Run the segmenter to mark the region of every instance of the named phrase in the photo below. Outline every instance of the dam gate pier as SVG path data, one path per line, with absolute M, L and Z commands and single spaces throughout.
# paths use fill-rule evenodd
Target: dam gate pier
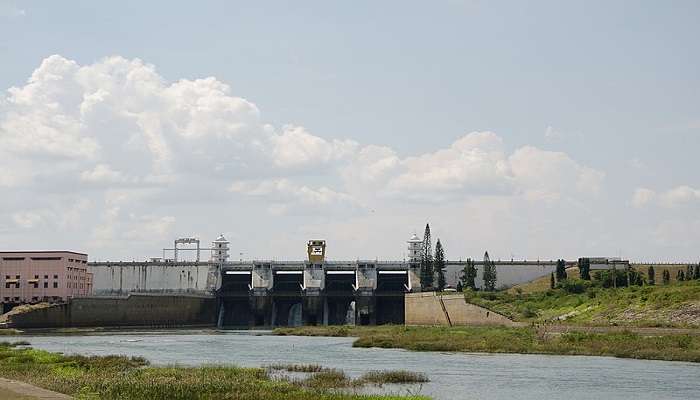
M 335 262 L 327 261 L 320 263 L 296 262 L 264 262 L 242 263 L 228 262 L 219 266 L 219 285 L 215 292 L 218 300 L 218 327 L 266 327 L 316 325 L 346 325 L 404 324 L 404 295 L 415 290 L 420 292 L 419 267 L 408 263 L 368 261 L 348 262 Z

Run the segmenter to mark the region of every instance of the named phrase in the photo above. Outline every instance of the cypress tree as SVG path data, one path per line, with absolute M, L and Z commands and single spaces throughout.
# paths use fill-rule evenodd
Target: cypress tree
M 580 276 L 581 279 L 586 280 L 591 280 L 590 271 L 590 260 L 587 258 L 580 258 L 578 264 Z
M 437 274 L 437 287 L 438 291 L 443 291 L 446 285 L 445 274 L 445 262 L 444 249 L 441 243 L 439 237 L 436 244 L 435 252 L 434 267 Z
M 483 274 L 484 290 L 489 291 L 494 291 L 496 286 L 497 276 L 495 264 L 491 261 L 489 257 L 488 252 L 485 252 L 484 259 L 484 267 Z
M 647 273 L 648 277 L 648 281 L 649 285 L 655 285 L 655 271 L 653 267 L 653 266 L 650 265 L 648 268 L 648 272 Z
M 433 257 L 432 253 L 431 234 L 429 224 L 426 224 L 423 240 L 423 244 L 421 262 L 421 286 L 423 290 L 432 288 L 434 283 Z
M 685 280 L 685 274 L 683 270 L 679 270 L 677 273 L 677 281 L 681 282 Z
M 460 278 L 460 282 L 461 282 L 464 288 L 468 288 L 473 290 L 476 289 L 475 279 L 477 275 L 477 271 L 475 266 L 473 260 L 467 258 L 466 264 L 462 271 Z
M 694 270 L 692 265 L 687 265 L 687 269 L 685 275 L 685 279 L 688 280 L 688 281 L 693 279 L 694 277 Z
M 696 280 L 700 280 L 700 263 L 696 265 L 695 264 L 694 275 L 694 279 Z
M 550 289 L 554 289 L 555 287 L 555 278 L 554 273 L 553 271 L 550 275 Z
M 560 282 L 566 279 L 567 279 L 566 266 L 565 261 L 563 260 L 557 260 L 556 271 L 556 278 L 557 282 Z
M 664 269 L 662 273 L 662 281 L 664 285 L 666 285 L 670 283 L 670 273 L 668 269 Z

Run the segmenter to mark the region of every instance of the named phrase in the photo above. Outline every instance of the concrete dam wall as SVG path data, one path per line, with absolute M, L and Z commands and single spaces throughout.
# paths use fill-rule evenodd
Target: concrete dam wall
M 10 326 L 16 328 L 54 328 L 77 327 L 127 327 L 131 326 L 148 327 L 209 326 L 214 326 L 216 322 L 217 299 L 212 296 L 184 295 L 163 295 L 133 294 L 126 297 L 93 297 L 75 298 L 66 303 L 11 316 L 9 322 Z
M 447 326 L 476 325 L 517 326 L 517 324 L 504 316 L 484 308 L 466 302 L 463 294 L 441 295 L 431 292 L 423 293 L 407 294 L 405 298 L 405 325 L 412 325 Z

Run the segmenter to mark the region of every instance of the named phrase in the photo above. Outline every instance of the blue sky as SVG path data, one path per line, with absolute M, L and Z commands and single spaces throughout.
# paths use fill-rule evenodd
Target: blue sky
M 92 164 L 61 168 L 61 178 L 75 185 L 74 198 L 43 187 L 37 152 L 25 156 L 17 138 L 41 138 L 42 129 L 7 123 L 0 133 L 8 142 L 5 170 L 15 172 L 30 165 L 37 170 L 28 184 L 5 183 L 11 194 L 0 214 L 0 238 L 11 247 L 68 247 L 105 258 L 150 256 L 177 235 L 196 234 L 207 240 L 221 230 L 239 242 L 240 251 L 257 257 L 302 258 L 306 234 L 328 238 L 337 258 L 401 258 L 405 239 L 430 221 L 453 257 L 478 256 L 487 249 L 501 257 L 576 257 L 586 254 L 621 255 L 625 257 L 696 260 L 700 255 L 700 178 L 694 165 L 700 142 L 700 54 L 698 48 L 700 4 L 693 1 L 480 2 L 476 1 L 422 2 L 222 2 L 80 2 L 0 1 L 0 85 L 5 103 L 0 103 L 0 117 L 9 122 L 18 113 L 8 88 L 24 86 L 43 61 L 55 53 L 81 67 L 97 66 L 111 56 L 150 64 L 166 85 L 210 76 L 229 86 L 229 96 L 246 99 L 259 111 L 259 122 L 282 136 L 286 124 L 302 127 L 310 136 L 289 135 L 290 140 L 354 141 L 358 148 L 331 146 L 333 153 L 348 151 L 348 157 L 311 154 L 321 164 L 241 171 L 241 164 L 231 164 L 232 173 L 213 183 L 206 171 L 230 156 L 222 151 L 181 174 L 169 171 L 171 186 L 147 189 L 157 208 L 144 206 L 147 200 L 120 207 L 113 221 L 106 217 L 114 190 L 127 197 L 145 189 L 132 187 L 147 174 L 118 165 L 119 150 L 106 157 L 105 143 L 126 143 L 117 132 L 106 138 L 85 120 L 80 120 L 81 137 L 96 136 L 103 152 L 90 160 Z M 507 159 L 504 182 L 466 157 L 445 165 L 441 152 L 471 132 L 492 132 L 501 144 L 492 166 Z M 373 189 L 348 177 L 347 169 L 359 160 L 353 153 L 370 144 L 392 149 L 403 169 Z M 437 184 L 423 185 L 425 197 L 410 194 L 406 176 L 422 155 L 436 155 L 420 165 L 436 171 L 458 171 Z M 210 207 L 196 208 L 197 197 L 172 188 L 192 185 L 192 191 L 226 187 L 226 195 L 212 196 Z M 80 199 L 88 199 L 85 207 L 74 211 L 76 232 L 63 238 L 59 214 Z M 76 177 L 89 170 L 111 176 L 110 185 L 89 188 Z M 595 197 L 570 182 L 582 180 L 587 168 L 596 172 Z M 146 237 L 138 236 L 138 221 L 151 225 L 155 219 L 164 225 Z M 516 168 L 510 157 L 525 146 L 547 154 L 529 152 Z M 211 207 L 220 207 L 225 218 L 213 224 Z M 234 135 L 223 146 L 240 144 L 249 139 Z M 156 197 L 179 198 L 183 203 L 167 205 Z M 546 186 L 526 174 L 538 170 Z M 76 95 L 84 96 L 97 89 L 82 87 Z M 26 241 L 40 237 L 36 245 Z

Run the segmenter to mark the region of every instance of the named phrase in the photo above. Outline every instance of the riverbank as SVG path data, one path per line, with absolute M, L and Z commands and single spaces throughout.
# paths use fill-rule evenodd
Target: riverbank
M 416 351 L 438 351 L 567 355 L 608 356 L 626 358 L 673 361 L 700 362 L 700 335 L 672 334 L 656 336 L 648 336 L 625 331 L 602 333 L 573 331 L 564 333 L 550 332 L 532 327 L 513 328 L 501 327 L 421 327 L 399 326 L 345 327 L 317 327 L 279 328 L 273 331 L 276 335 L 358 337 L 353 347 L 363 347 L 398 348 Z
M 341 393 L 326 379 L 320 388 L 313 374 L 304 380 L 273 379 L 268 370 L 261 368 L 243 368 L 231 366 L 212 366 L 192 367 L 169 366 L 159 367 L 149 366 L 148 361 L 140 357 L 111 356 L 89 357 L 74 355 L 70 356 L 29 348 L 21 343 L 0 343 L 0 377 L 28 383 L 49 390 L 69 395 L 82 400 L 155 400 L 216 399 L 239 400 L 249 399 L 294 400 L 314 399 L 331 400 L 387 400 L 392 399 L 411 400 L 428 399 L 420 396 L 399 397 L 395 396 L 363 395 Z

